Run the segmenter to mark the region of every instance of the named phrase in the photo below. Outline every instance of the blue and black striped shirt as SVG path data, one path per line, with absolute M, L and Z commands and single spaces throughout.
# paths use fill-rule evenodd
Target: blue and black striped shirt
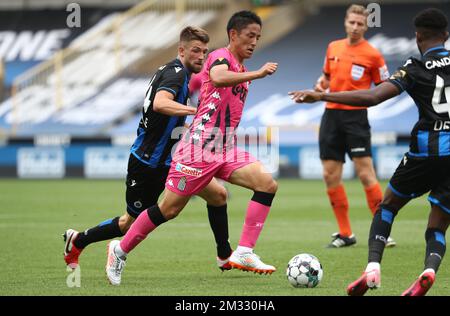
M 171 151 L 173 146 L 178 142 L 178 138 L 172 138 L 172 131 L 176 128 L 184 125 L 186 116 L 170 116 L 155 112 L 153 109 L 153 103 L 156 93 L 161 90 L 165 90 L 173 94 L 176 102 L 187 105 L 189 94 L 188 84 L 189 86 L 190 74 L 178 58 L 169 63 L 160 67 L 151 80 L 146 94 L 141 118 L 137 132 L 137 137 L 131 149 L 131 153 L 142 162 L 153 168 L 165 166 L 170 166 L 171 160 Z
M 450 156 L 450 52 L 442 46 L 438 46 L 430 49 L 424 53 L 421 59 L 411 58 L 391 76 L 390 82 L 396 85 L 401 92 L 407 91 L 415 102 L 419 112 L 419 119 L 411 132 L 410 155 L 416 157 L 439 157 Z

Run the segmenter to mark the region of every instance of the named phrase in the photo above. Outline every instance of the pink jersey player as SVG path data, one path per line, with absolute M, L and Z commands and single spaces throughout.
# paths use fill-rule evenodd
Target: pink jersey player
M 247 68 L 238 62 L 228 48 L 221 48 L 210 53 L 203 69 L 196 79 L 200 81 L 201 85 L 198 111 L 189 130 L 179 143 L 174 155 L 170 171 L 166 183 L 166 188 L 180 195 L 194 195 L 201 191 L 211 180 L 214 176 L 227 181 L 233 171 L 257 160 L 248 153 L 236 147 L 235 132 L 241 119 L 245 101 L 248 91 L 249 82 L 243 82 L 232 87 L 215 87 L 209 75 L 211 68 L 220 65 L 226 65 L 229 71 L 240 73 L 246 72 Z
M 159 225 L 177 216 L 188 202 L 192 195 L 204 196 L 212 193 L 210 187 L 216 181 L 214 176 L 245 188 L 253 190 L 254 193 L 248 205 L 240 240 L 237 247 L 228 258 L 219 258 L 221 263 L 229 263 L 231 267 L 242 270 L 270 274 L 276 271 L 276 267 L 264 263 L 253 251 L 270 210 L 271 205 L 277 189 L 277 184 L 270 174 L 264 171 L 262 164 L 245 151 L 238 149 L 235 140 L 235 130 L 239 125 L 250 82 L 275 73 L 278 64 L 269 62 L 256 71 L 249 71 L 242 65 L 245 59 L 251 58 L 261 34 L 261 19 L 252 11 L 241 11 L 234 14 L 228 22 L 227 29 L 230 42 L 229 47 L 218 49 L 210 54 L 201 73 L 200 104 L 189 132 L 184 135 L 175 150 L 166 184 L 164 199 L 139 216 L 119 244 L 109 246 L 107 269 L 108 278 L 118 284 L 120 281 L 126 255 Z

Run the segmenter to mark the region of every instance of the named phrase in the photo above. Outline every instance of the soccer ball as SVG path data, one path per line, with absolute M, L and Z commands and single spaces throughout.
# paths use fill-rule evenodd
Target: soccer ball
M 318 285 L 321 280 L 323 275 L 323 271 L 322 266 L 317 258 L 311 254 L 307 254 L 303 253 L 295 256 L 289 261 L 286 272 L 287 278 L 290 284 L 295 287 L 299 287 L 312 288 Z

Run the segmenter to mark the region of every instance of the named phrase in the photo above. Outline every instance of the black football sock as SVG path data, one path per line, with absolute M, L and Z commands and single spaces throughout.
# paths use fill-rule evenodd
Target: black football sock
M 166 222 L 167 222 L 167 220 L 163 215 L 158 205 L 157 204 L 147 209 L 147 213 L 151 222 L 157 227 Z
M 424 265 L 425 265 L 424 269 L 428 269 L 430 268 L 437 272 L 443 258 L 445 254 L 446 248 L 445 233 L 437 229 L 432 228 L 428 228 L 425 233 L 426 245 L 426 252 L 425 261 Z
M 227 214 L 227 204 L 218 207 L 209 205 L 207 205 L 209 222 L 214 235 L 217 247 L 217 256 L 223 259 L 228 258 L 231 254 L 232 250 L 229 241 L 228 221 Z
M 392 226 L 396 213 L 388 209 L 388 206 L 384 205 L 380 205 L 379 209 L 375 214 L 373 218 L 370 230 L 368 243 L 369 245 L 369 251 L 368 262 L 376 262 L 381 263 L 382 257 L 387 240 L 390 235 L 391 230 Z
M 80 232 L 74 242 L 75 247 L 82 249 L 92 243 L 111 239 L 116 237 L 120 237 L 124 235 L 121 231 L 119 225 L 119 217 L 115 217 L 117 218 L 107 220 L 92 228 L 88 229 L 83 232 Z

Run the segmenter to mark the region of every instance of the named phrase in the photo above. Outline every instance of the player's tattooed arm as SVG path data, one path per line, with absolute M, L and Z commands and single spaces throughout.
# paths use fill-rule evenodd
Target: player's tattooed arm
M 197 112 L 197 108 L 185 105 L 174 101 L 174 95 L 166 90 L 161 90 L 156 93 L 153 106 L 153 110 L 159 113 L 171 116 L 181 116 L 192 115 Z
M 365 106 L 367 107 L 374 106 L 399 94 L 399 90 L 393 83 L 387 82 L 383 82 L 383 83 L 370 90 L 360 90 L 343 92 L 329 93 L 310 91 L 293 91 L 288 93 L 294 102 L 301 103 L 312 103 L 320 101 L 324 101 L 338 103 L 353 106 Z
M 258 79 L 263 78 L 274 73 L 277 69 L 278 63 L 269 62 L 264 65 L 257 71 L 245 72 L 240 73 L 231 71 L 228 70 L 228 65 L 224 64 L 218 65 L 211 68 L 210 72 L 210 76 L 211 80 L 215 87 L 223 87 L 234 86 L 241 83 Z

